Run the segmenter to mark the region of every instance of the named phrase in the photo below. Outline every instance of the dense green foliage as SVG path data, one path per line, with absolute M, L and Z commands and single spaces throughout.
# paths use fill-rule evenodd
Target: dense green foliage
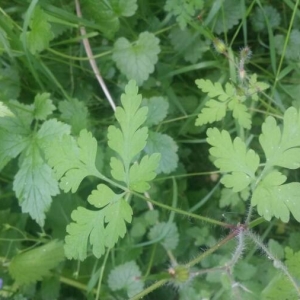
M 31 0 L 2 0 L 0 6 L 0 299 L 142 299 L 230 299 L 295 300 L 300 298 L 300 182 L 299 178 L 300 158 L 300 30 L 300 0 L 267 1 L 263 0 L 188 0 L 104 0 Z

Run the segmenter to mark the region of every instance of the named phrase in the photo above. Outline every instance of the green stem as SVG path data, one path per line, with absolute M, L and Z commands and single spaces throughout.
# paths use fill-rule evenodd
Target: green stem
M 101 286 L 101 285 L 103 278 L 104 271 L 107 260 L 110 250 L 109 248 L 106 252 L 103 263 L 101 267 L 101 268 L 98 284 L 97 289 L 96 296 L 95 300 L 98 300 L 100 296 Z
M 292 16 L 290 20 L 289 29 L 288 27 L 288 32 L 287 32 L 284 44 L 282 53 L 277 71 L 276 76 L 273 87 L 272 92 L 274 94 L 275 89 L 278 82 L 279 76 L 285 55 L 288 43 L 290 36 L 291 31 L 294 21 L 297 10 L 298 12 L 299 2 L 300 0 L 297 0 L 294 6 L 294 8 Z
M 197 264 L 209 255 L 216 251 L 218 249 L 229 241 L 234 238 L 238 235 L 238 232 L 232 232 L 222 240 L 219 242 L 214 246 L 203 253 L 197 257 L 186 264 L 184 265 L 188 268 L 190 268 Z
M 131 298 L 129 299 L 132 300 L 138 300 L 147 295 L 156 289 L 165 284 L 170 280 L 168 279 L 163 279 L 159 281 L 150 286 L 138 294 Z

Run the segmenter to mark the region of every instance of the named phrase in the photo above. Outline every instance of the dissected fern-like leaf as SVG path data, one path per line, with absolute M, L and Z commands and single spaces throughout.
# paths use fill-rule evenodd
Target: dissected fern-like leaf
M 116 156 L 112 157 L 110 164 L 112 177 L 126 185 L 124 187 L 124 192 L 118 194 L 105 184 L 100 184 L 91 194 L 88 198 L 89 203 L 100 210 L 94 211 L 81 207 L 77 208 L 72 214 L 73 222 L 67 226 L 67 230 L 68 234 L 66 238 L 65 251 L 68 258 L 84 260 L 86 258 L 88 250 L 88 244 L 92 245 L 92 253 L 99 258 L 104 254 L 106 248 L 112 248 L 116 244 L 120 237 L 124 237 L 126 230 L 126 222 L 130 223 L 132 219 L 132 209 L 126 200 L 130 190 L 138 192 L 144 192 L 150 188 L 149 182 L 156 176 L 155 170 L 157 169 L 160 158 L 160 154 L 156 153 L 142 157 L 140 161 L 137 161 L 139 155 L 145 146 L 147 141 L 148 133 L 147 127 L 141 127 L 145 121 L 147 116 L 147 107 L 140 107 L 142 98 L 138 93 L 138 88 L 135 82 L 131 80 L 125 89 L 125 93 L 121 97 L 121 101 L 123 106 L 116 109 L 115 115 L 118 122 L 118 126 L 111 125 L 108 130 L 108 145 L 116 152 Z M 85 132 L 82 139 L 78 139 L 78 148 L 74 142 L 70 137 L 66 137 L 68 142 L 73 148 L 73 153 L 79 155 L 80 160 L 74 160 L 75 164 L 73 168 L 71 164 L 74 157 L 66 162 L 62 162 L 56 159 L 56 168 L 60 175 L 64 174 L 67 169 L 66 178 L 71 183 L 73 179 L 76 188 L 78 182 L 76 174 L 81 176 L 86 174 L 86 165 L 90 171 L 95 160 L 95 146 L 93 140 L 90 135 Z M 102 179 L 106 178 L 101 174 Z

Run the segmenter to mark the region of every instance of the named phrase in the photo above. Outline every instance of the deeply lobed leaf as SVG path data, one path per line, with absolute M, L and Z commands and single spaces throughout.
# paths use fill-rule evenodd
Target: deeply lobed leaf
M 259 156 L 252 150 L 248 150 L 244 142 L 238 137 L 232 141 L 228 132 L 224 130 L 220 132 L 217 128 L 209 128 L 207 131 L 207 142 L 214 147 L 210 148 L 210 154 L 215 158 L 214 165 L 219 168 L 221 172 L 228 172 L 232 173 L 224 176 L 221 181 L 228 188 L 233 188 L 234 193 L 235 192 L 241 191 L 248 186 L 251 182 L 255 180 L 255 173 L 259 165 Z
M 97 148 L 97 141 L 93 138 L 91 133 L 87 132 L 86 130 L 82 130 L 76 142 L 70 135 L 64 135 L 60 140 L 56 142 L 56 148 L 48 147 L 46 150 L 46 155 L 49 165 L 54 169 L 57 179 L 60 179 L 60 187 L 66 192 L 70 191 L 76 192 L 81 182 L 86 176 L 98 174 L 95 164 Z
M 260 143 L 264 151 L 267 161 L 268 166 L 278 166 L 287 168 L 292 169 L 300 168 L 300 113 L 294 107 L 290 107 L 284 114 L 283 125 L 283 130 L 278 126 L 275 119 L 271 116 L 267 118 L 262 127 L 262 133 L 259 138 Z

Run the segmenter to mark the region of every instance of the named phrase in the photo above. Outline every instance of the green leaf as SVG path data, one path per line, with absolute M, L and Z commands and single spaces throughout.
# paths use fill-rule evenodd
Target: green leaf
M 196 0 L 184 1 L 184 2 L 180 0 L 167 0 L 164 9 L 168 12 L 169 12 L 174 16 L 175 16 L 178 23 L 181 29 L 185 29 L 188 23 L 190 23 L 198 12 L 203 8 L 204 2 L 203 0 Z
M 228 108 L 233 111 L 233 116 L 243 128 L 250 129 L 251 129 L 251 116 L 247 108 L 244 104 L 240 103 L 240 101 L 239 97 L 233 97 L 231 101 L 228 104 Z
M 202 109 L 200 114 L 198 116 L 195 124 L 196 126 L 200 126 L 209 123 L 213 123 L 213 122 L 222 120 L 225 117 L 227 108 L 227 104 L 223 102 L 220 102 L 212 99 L 208 101 L 205 103 L 206 107 Z
M 223 207 L 229 206 L 233 207 L 238 205 L 241 201 L 241 198 L 240 198 L 238 193 L 233 192 L 233 190 L 231 189 L 223 188 L 221 192 L 221 196 L 219 206 L 221 208 L 225 208 Z
M 291 32 L 287 47 L 287 48 L 284 47 L 285 43 L 286 36 L 284 35 L 276 35 L 274 38 L 274 42 L 275 48 L 276 48 L 279 55 L 282 55 L 284 52 L 284 57 L 287 59 L 296 60 L 294 61 L 299 61 L 299 57 L 300 37 L 300 31 L 297 29 L 293 29 Z
M 134 15 L 137 9 L 137 0 L 109 0 L 105 1 L 89 0 L 83 0 L 81 4 L 84 15 L 94 19 L 97 24 L 104 35 L 110 38 L 119 30 L 120 23 L 119 18 L 123 16 L 125 17 L 129 17 Z
M 45 212 L 49 209 L 52 199 L 51 197 L 56 195 L 59 193 L 58 184 L 53 175 L 52 169 L 46 164 L 41 156 L 39 147 L 37 145 L 34 139 L 33 139 L 30 146 L 26 150 L 21 166 L 14 179 L 13 188 L 16 193 L 16 195 L 22 208 L 22 213 L 29 213 L 32 218 L 41 226 L 44 226 L 45 216 Z
M 224 90 L 222 86 L 219 82 L 214 83 L 209 80 L 199 79 L 198 78 L 195 82 L 198 88 L 202 90 L 202 92 L 207 93 L 209 97 L 213 98 L 217 97 L 220 101 L 224 102 L 234 95 L 235 91 L 234 87 L 231 84 L 227 83 Z
M 267 31 L 267 27 L 266 20 L 268 21 L 269 27 L 273 29 L 279 26 L 281 22 L 281 18 L 280 14 L 277 10 L 277 9 L 270 5 L 265 5 L 262 7 L 257 7 L 254 11 L 254 13 L 251 18 L 251 22 L 254 30 L 260 32 L 264 33 Z
M 132 209 L 128 203 L 123 199 L 121 199 L 117 202 L 115 202 L 105 208 L 105 222 L 109 224 L 107 226 L 105 229 L 105 245 L 111 249 L 115 244 L 118 241 L 119 237 L 124 237 L 126 232 L 126 226 L 125 221 L 131 224 L 132 217 L 132 213 L 133 215 Z
M 19 285 L 27 285 L 34 282 L 42 280 L 43 277 L 50 275 L 50 270 L 56 267 L 60 262 L 64 260 L 64 255 L 63 246 L 62 242 L 55 240 L 41 246 L 21 253 L 14 256 L 9 265 L 9 272 L 15 281 Z
M 266 162 L 268 166 L 278 166 L 287 168 L 291 169 L 295 169 L 300 167 L 300 132 L 299 128 L 300 124 L 300 116 L 299 112 L 293 107 L 289 107 L 286 111 L 284 115 L 283 122 L 283 129 L 281 130 L 279 126 L 278 126 L 274 117 L 269 116 L 263 124 L 262 127 L 262 133 L 259 138 L 260 143 L 264 151 L 267 160 Z
M 16 99 L 19 97 L 20 91 L 20 78 L 16 68 L 14 68 L 10 66 L 6 66 L 5 68 L 0 68 L 0 100 L 3 101 L 7 101 L 11 100 Z
M 124 194 L 119 195 L 114 193 L 109 187 L 103 184 L 99 184 L 97 187 L 97 190 L 94 190 L 88 199 L 89 203 L 98 208 L 100 208 L 104 207 L 110 203 L 111 202 L 115 202 L 119 200 L 123 195 Z
M 66 237 L 65 250 L 66 256 L 70 259 L 74 258 L 75 259 L 84 260 L 87 256 L 87 248 L 88 240 L 91 244 L 93 253 L 98 259 L 105 253 L 105 247 L 112 248 L 120 237 L 124 237 L 126 230 L 125 222 L 131 222 L 132 214 L 132 210 L 129 204 L 124 199 L 120 199 L 119 195 L 114 195 L 109 191 L 105 191 L 106 195 L 109 193 L 110 199 L 109 197 L 110 203 L 104 198 L 101 192 L 104 190 L 102 185 L 99 185 L 97 191 L 94 191 L 88 200 L 92 205 L 105 206 L 102 210 L 97 211 L 93 211 L 80 207 L 71 214 L 73 222 L 67 226 L 68 235 Z M 107 226 L 104 225 L 108 222 Z
M 27 44 L 29 51 L 33 54 L 38 53 L 49 47 L 49 42 L 54 38 L 54 34 L 51 30 L 51 26 L 48 20 L 48 15 L 38 6 L 36 6 L 30 20 L 29 26 L 31 30 L 26 33 Z M 23 32 L 21 38 L 24 39 L 24 35 Z
M 250 77 L 248 84 L 249 83 L 246 93 L 248 95 L 250 95 L 251 99 L 255 101 L 258 101 L 258 93 L 267 89 L 270 87 L 269 84 L 263 82 L 257 81 L 257 74 L 252 74 Z
M 108 283 L 110 290 L 115 291 L 125 289 L 128 297 L 132 297 L 140 292 L 144 289 L 144 283 L 141 279 L 141 272 L 138 266 L 133 260 L 129 262 L 125 263 L 114 268 L 110 273 L 108 279 Z
M 178 162 L 178 157 L 177 153 L 178 147 L 174 140 L 169 136 L 165 134 L 162 134 L 158 132 L 149 132 L 149 137 L 145 148 L 145 152 L 150 155 L 157 152 L 161 154 L 161 159 L 158 166 L 156 170 L 157 173 L 164 173 L 169 174 L 177 168 Z
M 58 106 L 59 110 L 61 113 L 61 119 L 72 126 L 72 133 L 77 136 L 82 129 L 86 129 L 88 124 L 88 110 L 86 106 L 83 102 L 76 99 L 71 99 L 71 101 L 61 101 Z
M 152 240 L 156 240 L 158 239 L 159 241 L 166 250 L 175 250 L 179 242 L 179 236 L 176 224 L 174 223 L 170 223 L 162 222 L 157 224 L 152 227 L 149 233 L 149 239 Z
M 2 102 L 0 100 L 0 118 L 3 117 L 14 117 L 14 115 L 12 111 Z
M 255 206 L 257 205 L 257 210 L 259 215 L 263 216 L 266 220 L 270 221 L 273 216 L 280 219 L 284 222 L 289 222 L 290 211 L 295 219 L 300 223 L 300 205 L 299 201 L 300 193 L 300 183 L 296 182 L 286 184 L 282 184 L 286 181 L 286 177 L 281 173 L 277 171 L 273 171 L 266 176 L 265 176 L 254 191 L 251 201 L 252 205 Z
M 222 4 L 222 9 L 220 9 L 218 14 L 217 15 L 214 30 L 217 34 L 221 34 L 223 32 L 227 32 L 232 28 L 239 23 L 239 21 L 242 17 L 243 13 L 241 10 L 241 5 L 237 5 L 239 4 L 234 0 L 224 0 Z
M 177 53 L 183 55 L 184 59 L 188 62 L 194 64 L 202 58 L 204 52 L 208 51 L 210 48 L 208 40 L 201 39 L 199 32 L 190 28 L 185 28 L 184 30 L 175 27 L 171 31 L 169 36 L 172 44 Z
M 64 135 L 61 140 L 57 141 L 55 147 L 49 147 L 45 150 L 47 159 L 49 164 L 54 170 L 57 179 L 60 179 L 60 188 L 67 192 L 71 191 L 74 193 L 78 190 L 79 185 L 84 178 L 90 175 L 98 175 L 98 172 L 95 166 L 97 147 L 97 141 L 93 138 L 91 133 L 87 132 L 86 130 L 82 130 L 76 142 L 70 135 Z
M 104 236 L 105 232 L 104 225 L 104 214 L 103 210 L 97 211 L 92 211 L 82 207 L 78 207 L 77 209 L 73 211 L 71 217 L 74 222 L 70 223 L 67 227 L 67 232 L 68 234 L 65 239 L 65 243 L 64 247 L 65 251 L 65 254 L 68 259 L 75 259 L 84 260 L 87 256 L 87 246 L 89 241 L 92 246 L 92 251 L 95 256 L 99 258 L 104 254 L 105 250 L 105 241 Z
M 246 144 L 238 137 L 236 137 L 233 142 L 228 132 L 224 130 L 220 132 L 217 128 L 209 128 L 207 131 L 207 141 L 212 147 L 210 149 L 210 153 L 215 159 L 214 163 L 216 167 L 220 169 L 221 172 L 230 172 L 231 174 L 224 175 L 221 181 L 227 188 L 232 188 L 234 193 L 241 191 L 251 184 L 255 179 L 255 173 L 259 165 L 259 156 L 252 150 L 247 150 Z
M 142 193 L 146 191 L 150 188 L 150 186 L 148 182 L 149 181 L 153 180 L 156 176 L 156 171 L 159 165 L 161 155 L 157 153 L 155 153 L 150 156 L 146 155 L 141 159 L 140 163 L 133 164 L 130 169 L 129 175 L 130 189 L 134 190 L 134 191 Z
M 227 82 L 224 90 L 220 83 L 213 83 L 209 80 L 200 79 L 196 81 L 197 86 L 210 97 L 217 97 L 219 101 L 211 99 L 206 102 L 206 107 L 203 108 L 196 121 L 195 125 L 200 126 L 204 124 L 211 123 L 222 120 L 225 117 L 227 108 L 232 111 L 234 117 L 243 128 L 250 129 L 251 127 L 251 116 L 246 106 L 242 103 L 246 98 L 242 93 L 240 96 L 234 86 Z M 254 92 L 257 93 L 257 90 Z
M 9 132 L 0 128 L 0 139 L 1 143 L 0 152 L 0 170 L 12 159 L 16 157 L 25 149 L 28 144 L 28 139 L 20 135 Z M 15 117 L 10 117 L 13 118 Z
M 147 128 L 145 127 L 139 128 L 146 120 L 148 109 L 145 107 L 139 108 L 141 103 L 142 98 L 140 94 L 138 94 L 138 88 L 134 81 L 130 81 L 128 85 L 125 88 L 125 94 L 122 94 L 121 99 L 123 107 L 117 107 L 115 115 L 120 125 L 120 129 L 115 126 L 109 126 L 108 131 L 108 143 L 109 147 L 118 153 L 124 163 L 125 169 L 129 169 L 129 166 L 133 159 L 146 145 L 147 133 Z
M 48 97 L 50 97 L 50 94 L 48 93 L 44 93 L 42 94 L 37 94 L 34 100 L 34 107 L 35 107 L 34 111 L 34 115 L 35 119 L 40 120 L 46 120 L 49 114 L 50 115 L 56 108 L 53 104 L 52 100 Z
M 149 78 L 149 74 L 154 73 L 154 67 L 158 60 L 158 54 L 160 53 L 159 40 L 154 34 L 148 32 L 144 32 L 139 35 L 138 39 L 135 43 L 130 43 L 126 38 L 122 37 L 117 40 L 114 45 L 112 57 L 120 71 L 129 79 L 134 79 L 140 85 Z
M 168 111 L 169 105 L 168 101 L 165 98 L 161 97 L 152 97 L 148 99 L 143 99 L 142 104 L 144 106 L 148 107 L 148 113 L 147 118 L 145 122 L 145 125 L 150 126 L 159 124 L 160 122 L 164 120 L 167 115 Z
M 59 143 L 63 135 L 69 135 L 70 133 L 70 126 L 54 119 L 51 119 L 44 122 L 38 131 L 37 136 L 39 145 L 43 148 L 46 149 L 53 148 L 53 144 Z

